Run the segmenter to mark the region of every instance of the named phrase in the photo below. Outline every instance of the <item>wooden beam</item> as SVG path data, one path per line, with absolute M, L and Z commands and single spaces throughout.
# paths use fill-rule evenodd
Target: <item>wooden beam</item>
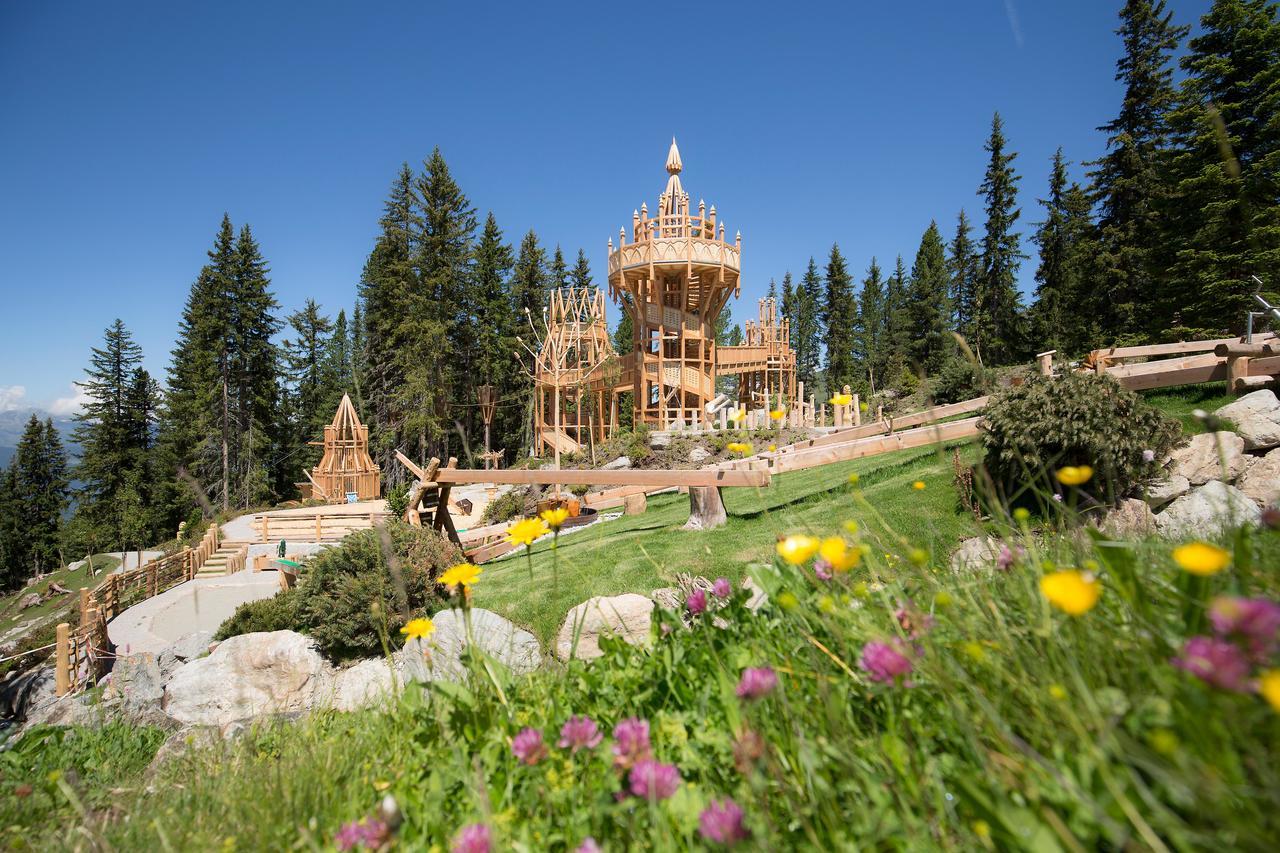
M 1146 345 L 1093 350 L 1094 356 L 1100 355 L 1109 360 L 1125 358 L 1146 357 L 1201 352 L 1213 352 L 1218 345 L 1244 343 L 1242 337 L 1178 342 L 1168 344 Z M 1277 338 L 1276 332 L 1268 332 L 1254 335 L 1254 343 L 1260 343 Z
M 757 487 L 768 485 L 770 477 L 769 472 L 704 469 L 694 470 L 627 470 L 543 469 L 535 470 L 513 469 L 494 470 L 445 468 L 438 471 L 436 480 L 441 483 L 490 483 L 520 485 L 536 484 L 543 485 L 564 484 L 668 487 L 683 486 Z
M 968 419 L 914 429 L 888 435 L 854 440 L 841 444 L 787 454 L 775 460 L 773 473 L 783 473 L 900 450 L 910 449 L 974 436 L 978 434 L 981 420 L 980 416 Z
M 1216 381 L 1225 381 L 1227 377 L 1227 367 L 1225 361 L 1216 361 L 1215 363 L 1194 365 L 1154 372 L 1150 371 L 1135 374 L 1123 375 L 1116 377 L 1122 386 L 1130 390 L 1145 390 Z

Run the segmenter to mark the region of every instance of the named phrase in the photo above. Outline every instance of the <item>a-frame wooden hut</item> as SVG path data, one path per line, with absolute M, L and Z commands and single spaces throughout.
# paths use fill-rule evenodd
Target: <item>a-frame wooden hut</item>
M 373 461 L 368 451 L 369 445 L 368 428 L 361 423 L 348 395 L 344 394 L 331 424 L 325 427 L 323 443 L 324 452 L 320 461 L 307 475 L 310 482 L 299 484 L 304 499 L 315 498 L 331 503 L 346 503 L 348 493 L 355 493 L 357 500 L 372 500 L 380 498 L 380 468 Z

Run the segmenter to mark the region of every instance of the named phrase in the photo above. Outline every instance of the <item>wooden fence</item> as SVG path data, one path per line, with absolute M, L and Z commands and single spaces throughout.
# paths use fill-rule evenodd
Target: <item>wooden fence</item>
M 352 532 L 372 528 L 391 516 L 388 512 L 344 513 L 319 511 L 314 514 L 271 515 L 266 513 L 255 516 L 251 523 L 260 544 L 280 539 L 306 541 L 340 540 Z

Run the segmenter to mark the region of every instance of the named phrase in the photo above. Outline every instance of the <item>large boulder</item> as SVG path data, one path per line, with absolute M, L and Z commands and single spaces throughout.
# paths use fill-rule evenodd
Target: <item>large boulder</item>
M 182 664 L 200 657 L 210 651 L 213 635 L 213 631 L 200 631 L 186 635 L 167 647 L 161 650 L 156 657 L 163 680 L 167 681 L 171 676 Z
M 567 660 L 572 656 L 588 660 L 601 656 L 599 642 L 602 635 L 615 635 L 632 644 L 642 644 L 649 637 L 654 602 L 645 596 L 629 593 L 610 597 L 594 597 L 570 610 L 556 638 L 555 653 L 561 660 Z
M 963 541 L 951 557 L 950 564 L 953 571 L 980 569 L 995 565 L 999 555 L 1002 543 L 998 539 L 991 537 L 973 537 Z
M 1271 451 L 1264 456 L 1255 460 L 1238 480 L 1236 485 L 1244 494 L 1261 504 L 1266 505 L 1274 503 L 1280 496 L 1280 447 Z
M 410 640 L 396 655 L 396 665 L 407 680 L 461 679 L 466 669 L 462 659 L 468 644 L 465 620 L 461 610 L 444 610 L 431 617 L 436 630 L 425 643 L 419 639 Z M 518 627 L 495 612 L 473 607 L 470 612 L 472 636 L 479 649 L 504 664 L 517 674 L 526 674 L 541 666 L 541 650 L 536 637 Z
M 1244 455 L 1245 445 L 1244 440 L 1234 432 L 1223 431 L 1193 436 L 1188 444 L 1175 450 L 1171 455 L 1171 475 L 1185 477 L 1193 487 L 1216 479 L 1233 480 L 1243 472 L 1248 462 Z
M 1246 523 L 1257 523 L 1262 512 L 1255 502 L 1239 489 L 1214 479 L 1176 500 L 1155 517 L 1158 532 L 1165 538 L 1179 540 L 1195 538 L 1214 539 L 1230 528 Z
M 618 457 L 603 465 L 601 470 L 625 470 L 632 468 L 632 462 L 630 458 L 624 455 Z
M 111 696 L 118 696 L 125 710 L 133 710 L 158 707 L 164 695 L 163 676 L 156 656 L 148 653 L 117 657 L 112 670 L 107 694 Z
M 352 666 L 340 669 L 334 673 L 329 694 L 322 698 L 325 704 L 341 711 L 352 711 L 382 702 L 394 693 L 395 681 L 391 667 L 385 659 L 373 658 L 360 661 Z
M 1124 499 L 1116 506 L 1106 511 L 1097 522 L 1098 529 L 1112 539 L 1140 539 L 1156 533 L 1156 524 L 1155 517 L 1150 507 L 1145 501 L 1136 499 Z
M 266 714 L 307 711 L 329 697 L 331 689 L 332 668 L 319 653 L 313 640 L 291 631 L 245 633 L 225 640 L 208 656 L 191 661 L 177 669 L 167 686 L 165 710 L 172 717 L 186 724 L 220 726 Z
M 1183 495 L 1190 491 L 1191 483 L 1184 475 L 1173 475 L 1150 484 L 1144 489 L 1144 496 L 1148 504 L 1154 508 L 1158 508 Z
M 1272 390 L 1264 389 L 1247 394 L 1215 411 L 1216 416 L 1227 419 L 1236 425 L 1236 430 L 1243 440 L 1246 450 L 1261 450 L 1280 446 L 1280 401 Z

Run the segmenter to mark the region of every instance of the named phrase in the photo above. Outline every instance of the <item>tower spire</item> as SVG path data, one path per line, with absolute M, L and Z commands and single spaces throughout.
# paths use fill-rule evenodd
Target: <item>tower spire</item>
M 669 174 L 674 175 L 679 174 L 682 170 L 682 163 L 676 142 L 675 137 L 673 136 L 666 163 L 666 170 Z

